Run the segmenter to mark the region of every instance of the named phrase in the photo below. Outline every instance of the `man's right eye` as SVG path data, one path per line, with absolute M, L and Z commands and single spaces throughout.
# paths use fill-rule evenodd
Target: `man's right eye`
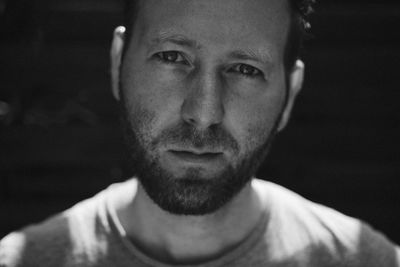
M 163 52 L 160 52 L 155 54 L 155 57 L 159 60 L 161 61 L 169 64 L 174 63 L 187 64 L 187 61 L 179 52 L 175 51 L 167 51 Z

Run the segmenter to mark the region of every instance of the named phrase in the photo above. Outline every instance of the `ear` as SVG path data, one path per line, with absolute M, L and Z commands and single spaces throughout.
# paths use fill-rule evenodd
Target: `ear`
M 287 103 L 282 115 L 282 117 L 278 127 L 278 131 L 280 131 L 284 129 L 284 128 L 287 124 L 289 120 L 290 116 L 296 97 L 300 91 L 302 87 L 304 78 L 305 67 L 303 62 L 301 60 L 297 60 L 290 74 L 289 80 L 289 84 L 286 86 L 289 86 Z
M 120 87 L 119 89 L 120 81 L 120 73 L 122 54 L 124 43 L 124 41 L 125 27 L 121 26 L 118 26 L 114 31 L 110 54 L 111 66 L 111 83 L 112 91 L 113 95 L 118 102 L 120 99 Z

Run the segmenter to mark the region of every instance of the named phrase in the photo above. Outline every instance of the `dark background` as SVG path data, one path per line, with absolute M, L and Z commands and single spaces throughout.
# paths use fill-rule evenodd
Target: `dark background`
M 122 23 L 122 0 L 0 0 L 0 237 L 29 223 L 41 221 L 50 215 L 69 207 L 78 201 L 91 196 L 113 182 L 120 181 L 128 176 L 126 155 L 118 125 L 117 108 L 110 91 L 108 53 L 113 28 Z M 307 42 L 304 58 L 308 69 L 304 89 L 299 98 L 289 127 L 278 137 L 268 158 L 257 176 L 279 183 L 313 200 L 335 208 L 349 215 L 363 219 L 382 231 L 393 240 L 400 244 L 400 167 L 399 146 L 400 126 L 399 86 L 400 66 L 400 1 L 378 1 L 330 0 L 318 2 L 316 14 L 312 18 L 313 39 Z

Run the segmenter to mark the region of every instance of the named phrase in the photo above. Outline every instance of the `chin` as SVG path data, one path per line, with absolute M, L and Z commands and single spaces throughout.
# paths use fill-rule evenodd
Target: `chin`
M 168 171 L 157 164 L 152 165 L 150 171 L 138 173 L 138 178 L 147 194 L 160 208 L 169 213 L 176 215 L 199 216 L 214 213 L 233 199 L 251 179 L 251 176 L 238 176 L 236 171 L 230 166 L 215 172 L 211 172 L 205 168 L 193 167 L 187 168 L 183 171 L 175 172 Z

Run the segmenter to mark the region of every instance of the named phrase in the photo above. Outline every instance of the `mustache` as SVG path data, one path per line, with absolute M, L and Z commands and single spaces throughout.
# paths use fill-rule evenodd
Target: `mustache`
M 154 147 L 158 145 L 174 145 L 185 148 L 186 147 L 193 147 L 199 149 L 222 150 L 229 150 L 235 153 L 239 153 L 239 147 L 238 143 L 229 132 L 219 125 L 214 125 L 204 130 L 200 130 L 191 124 L 185 122 L 181 122 L 169 128 L 165 129 L 153 140 L 152 144 Z

